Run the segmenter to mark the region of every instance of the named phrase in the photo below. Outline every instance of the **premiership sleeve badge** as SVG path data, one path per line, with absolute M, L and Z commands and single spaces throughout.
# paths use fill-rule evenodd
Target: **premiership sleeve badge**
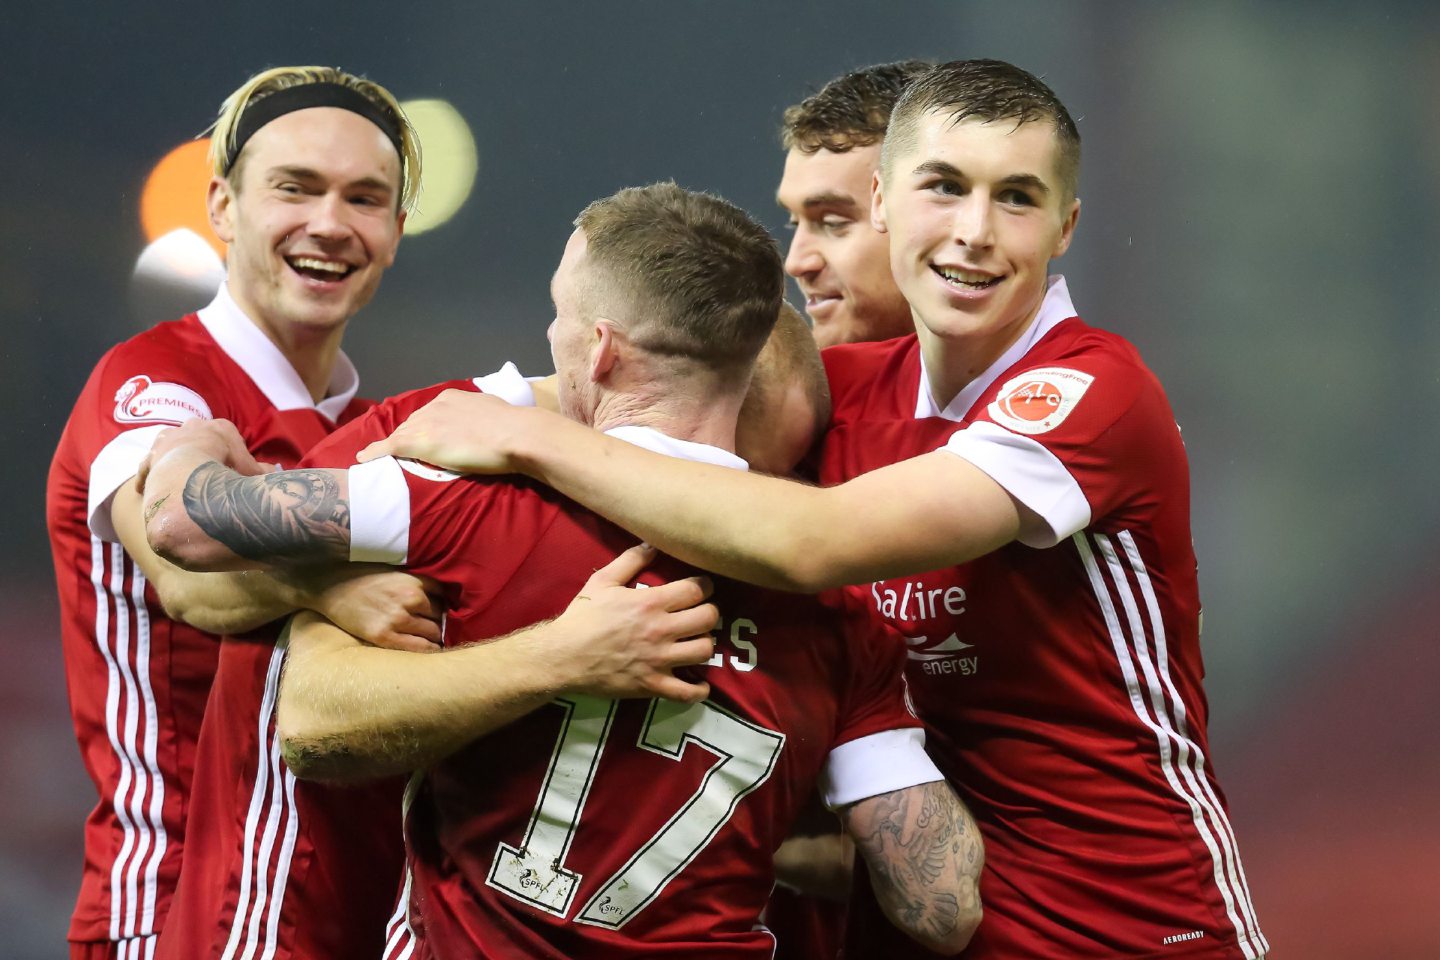
M 207 403 L 199 394 L 189 388 L 176 383 L 152 381 L 148 376 L 138 375 L 127 380 L 115 394 L 114 420 L 123 424 L 162 424 L 179 425 L 191 419 L 213 419 Z

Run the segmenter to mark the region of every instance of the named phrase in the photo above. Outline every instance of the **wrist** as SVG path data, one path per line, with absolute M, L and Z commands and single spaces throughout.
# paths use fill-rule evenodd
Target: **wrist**
M 310 570 L 304 571 L 281 568 L 271 568 L 270 574 L 282 601 L 296 609 L 311 610 L 333 621 L 327 610 L 327 597 L 329 589 L 338 582 L 340 569 L 321 571 Z
M 526 692 L 537 696 L 550 697 L 575 692 L 579 685 L 580 673 L 574 657 L 566 654 L 567 645 L 563 639 L 567 629 L 562 616 L 558 618 L 536 624 L 519 635 L 513 636 L 510 652 L 516 655 L 517 667 L 524 672 Z
M 545 436 L 549 431 L 550 422 L 556 415 L 533 416 L 530 411 L 524 411 L 519 422 L 521 429 L 513 431 L 505 439 L 504 446 L 500 453 L 512 472 L 542 480 L 545 443 Z

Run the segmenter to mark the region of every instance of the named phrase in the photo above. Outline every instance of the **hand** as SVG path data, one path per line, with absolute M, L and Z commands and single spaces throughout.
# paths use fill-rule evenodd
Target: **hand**
M 706 577 L 691 577 L 647 589 L 626 587 L 656 555 L 654 548 L 644 545 L 630 548 L 591 577 L 574 600 L 544 634 L 554 672 L 561 678 L 561 691 L 613 698 L 658 696 L 687 703 L 699 702 L 709 696 L 709 683 L 684 681 L 673 674 L 675 668 L 703 664 L 714 654 L 715 639 L 707 633 L 719 622 L 718 609 L 705 601 L 714 587 Z
M 374 646 L 414 652 L 432 652 L 440 650 L 441 636 L 440 622 L 441 608 L 428 592 L 436 589 L 432 583 L 380 564 L 357 564 L 340 567 L 327 577 L 328 582 L 313 593 L 305 605 L 325 617 L 346 632 Z
M 179 427 L 161 431 L 136 473 L 136 489 L 143 493 L 152 467 L 176 450 L 184 449 L 199 461 L 214 460 L 244 476 L 256 475 L 269 472 L 274 467 L 258 463 L 249 452 L 243 439 L 235 426 L 229 420 L 206 420 L 197 419 L 188 421 Z
M 854 843 L 848 836 L 842 833 L 829 833 L 815 836 L 791 836 L 782 843 L 774 855 L 775 876 L 778 882 L 801 893 L 843 903 L 849 898 L 854 862 Z
M 509 457 L 507 439 L 522 432 L 526 416 L 534 413 L 528 408 L 513 407 L 498 398 L 474 392 L 449 389 L 412 414 L 386 439 L 374 442 L 359 453 L 357 460 L 363 462 L 387 456 L 415 459 L 460 473 L 485 474 L 517 472 Z

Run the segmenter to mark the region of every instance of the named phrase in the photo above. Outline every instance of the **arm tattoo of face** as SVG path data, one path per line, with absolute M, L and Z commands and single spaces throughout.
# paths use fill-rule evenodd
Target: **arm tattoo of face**
M 184 486 L 183 501 L 190 518 L 209 536 L 243 558 L 264 562 L 303 562 L 348 559 L 351 535 L 349 503 L 340 496 L 340 484 L 333 472 L 322 470 L 295 470 L 250 477 L 241 476 L 213 461 L 195 468 Z

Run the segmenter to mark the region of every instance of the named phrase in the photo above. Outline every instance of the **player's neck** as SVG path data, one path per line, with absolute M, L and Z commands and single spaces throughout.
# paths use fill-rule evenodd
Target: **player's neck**
M 315 403 L 326 397 L 331 383 L 347 321 L 332 325 L 275 320 L 248 306 L 237 297 L 235 301 L 245 315 L 278 349 L 298 375 Z
M 707 398 L 684 396 L 657 397 L 653 395 L 627 394 L 608 394 L 599 400 L 592 425 L 602 431 L 624 426 L 648 427 L 675 439 L 710 445 L 733 453 L 735 449 L 735 426 L 739 411 L 739 402 L 731 398 Z
M 1039 303 L 1026 318 L 995 331 L 986 331 L 945 336 L 929 329 L 923 321 L 916 321 L 916 331 L 932 398 L 942 410 L 972 382 L 986 372 L 1035 322 L 1039 309 Z

